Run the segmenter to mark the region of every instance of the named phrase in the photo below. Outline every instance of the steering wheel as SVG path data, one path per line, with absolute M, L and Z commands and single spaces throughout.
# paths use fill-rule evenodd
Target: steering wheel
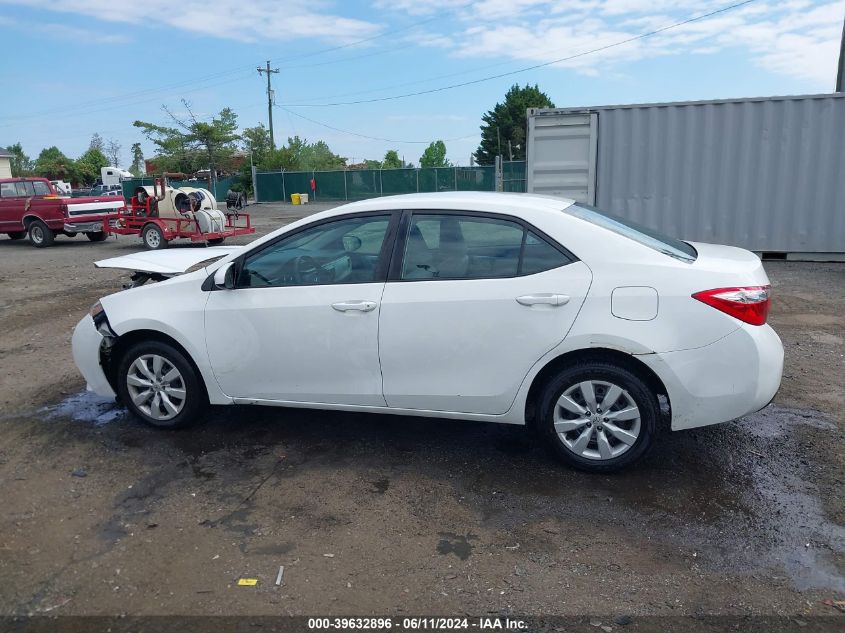
M 294 272 L 297 283 L 312 282 L 319 281 L 319 271 L 322 269 L 313 257 L 307 255 L 303 255 L 297 257 L 294 261 Z M 309 276 L 308 280 L 305 276 Z

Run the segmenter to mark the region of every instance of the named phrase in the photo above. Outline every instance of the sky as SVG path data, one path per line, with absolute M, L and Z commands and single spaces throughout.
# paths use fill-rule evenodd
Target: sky
M 94 132 L 122 144 L 122 167 L 130 163 L 130 144 L 140 141 L 148 158 L 154 148 L 131 123 L 136 120 L 167 124 L 163 106 L 183 115 L 182 98 L 188 101 L 195 116 L 208 119 L 225 107 L 234 109 L 243 128 L 267 122 L 266 78 L 255 70 L 270 59 L 275 99 L 273 118 L 277 144 L 296 134 L 311 141 L 322 140 L 351 162 L 382 158 L 387 149 L 396 149 L 405 160 L 416 163 L 428 142 L 443 139 L 451 161 L 465 166 L 479 143 L 481 116 L 499 102 L 512 84 L 537 84 L 558 107 L 565 107 L 833 92 L 845 10 L 845 0 L 754 0 L 730 9 L 741 0 L 213 0 L 0 0 L 0 147 L 20 142 L 31 157 L 53 144 L 73 158 L 85 151 Z

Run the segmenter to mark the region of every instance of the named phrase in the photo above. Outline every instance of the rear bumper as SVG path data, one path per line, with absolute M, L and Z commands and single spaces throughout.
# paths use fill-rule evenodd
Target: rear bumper
M 98 332 L 90 315 L 86 315 L 77 325 L 74 331 L 72 339 L 72 352 L 75 364 L 82 374 L 86 381 L 88 390 L 105 397 L 115 397 L 115 393 L 106 377 L 100 362 L 100 351 L 103 340 L 103 336 Z
M 67 232 L 101 232 L 103 229 L 103 220 L 95 221 L 73 221 L 67 221 L 64 223 L 63 230 Z
M 784 353 L 782 344 L 778 336 L 770 326 L 743 325 L 731 334 L 710 345 L 697 349 L 636 356 L 654 370 L 666 386 L 672 410 L 672 430 L 678 430 L 699 427 L 736 419 L 765 407 L 774 397 L 780 386 L 783 368 Z

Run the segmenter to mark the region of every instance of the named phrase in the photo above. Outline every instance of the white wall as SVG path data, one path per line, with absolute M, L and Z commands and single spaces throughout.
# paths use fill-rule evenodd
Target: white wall
M 0 178 L 12 178 L 10 159 L 5 157 L 0 157 Z

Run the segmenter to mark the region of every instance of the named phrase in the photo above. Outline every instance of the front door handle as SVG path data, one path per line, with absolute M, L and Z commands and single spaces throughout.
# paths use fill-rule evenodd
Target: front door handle
M 336 310 L 342 312 L 352 311 L 369 312 L 375 309 L 377 305 L 377 303 L 373 301 L 367 301 L 352 300 L 334 303 L 331 306 Z
M 545 293 L 539 293 L 537 294 L 525 295 L 517 297 L 516 301 L 522 305 L 526 306 L 541 305 L 559 306 L 564 305 L 569 302 L 570 298 L 568 295 Z

